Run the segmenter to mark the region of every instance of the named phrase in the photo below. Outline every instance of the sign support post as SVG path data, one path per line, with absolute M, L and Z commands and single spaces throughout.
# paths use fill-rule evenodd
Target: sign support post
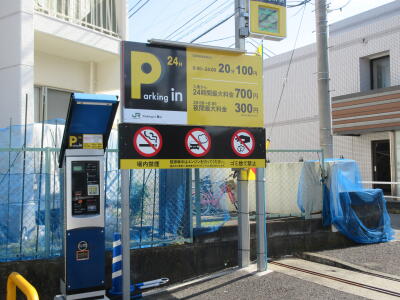
M 130 233 L 129 235 L 130 227 L 130 218 L 129 195 L 129 170 L 121 169 L 121 187 L 122 217 L 121 223 L 122 235 L 122 257 L 123 259 L 122 264 L 123 292 L 123 300 L 130 300 Z
M 240 268 L 247 267 L 250 263 L 250 229 L 249 212 L 248 189 L 248 179 L 245 175 L 246 170 L 240 168 L 238 178 L 238 240 L 238 264 Z
M 257 245 L 257 271 L 262 272 L 266 271 L 267 267 L 267 245 L 266 222 L 266 210 L 265 187 L 265 168 L 257 168 L 256 171 L 256 223 Z
M 248 189 L 248 184 L 247 177 L 242 176 L 242 171 L 239 169 L 238 182 L 238 252 L 238 265 L 243 268 L 248 266 L 250 262 L 250 229 L 249 212 Z M 246 35 L 245 16 L 246 8 L 245 10 L 246 0 L 235 0 L 235 8 L 237 12 L 235 19 L 235 47 L 245 52 L 245 37 Z

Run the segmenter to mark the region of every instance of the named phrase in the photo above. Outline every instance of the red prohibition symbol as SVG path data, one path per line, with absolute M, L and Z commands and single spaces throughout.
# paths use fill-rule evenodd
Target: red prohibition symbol
M 239 130 L 237 130 L 232 136 L 231 141 L 231 145 L 233 150 L 235 154 L 241 157 L 245 157 L 250 156 L 253 152 L 255 148 L 255 139 L 253 135 L 247 130 L 243 129 Z
M 210 151 L 211 147 L 211 138 L 208 132 L 205 130 L 201 128 L 196 128 L 192 129 L 186 134 L 185 139 L 185 145 L 186 149 L 190 155 L 197 157 L 201 157 L 204 156 Z
M 162 147 L 162 137 L 159 131 L 152 127 L 143 127 L 136 131 L 133 140 L 133 145 L 136 151 L 141 155 L 145 157 L 152 157 L 158 154 Z

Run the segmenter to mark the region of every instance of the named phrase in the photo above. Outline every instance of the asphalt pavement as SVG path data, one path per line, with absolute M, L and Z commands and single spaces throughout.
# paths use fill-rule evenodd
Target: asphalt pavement
M 204 300 L 219 299 L 217 300 L 248 299 L 254 300 L 263 299 L 279 300 L 286 299 L 333 299 L 339 299 L 348 300 L 367 299 L 352 294 L 343 292 L 336 289 L 326 287 L 309 281 L 303 280 L 275 271 L 261 276 L 241 270 L 238 270 L 217 278 L 213 278 L 197 284 L 180 287 L 179 286 L 155 295 L 144 297 L 145 300 L 172 300 L 177 299 Z
M 164 289 L 153 291 L 143 298 L 150 300 L 158 299 L 163 300 L 183 299 L 198 300 L 219 299 L 217 300 L 246 299 L 256 300 L 264 299 L 391 299 L 391 296 L 381 295 L 375 295 L 370 291 L 345 285 L 311 275 L 304 274 L 269 264 L 268 269 L 273 271 L 261 276 L 256 274 L 254 265 L 252 270 L 234 269 L 226 271 L 222 274 L 216 274 L 198 279 L 194 281 L 168 287 Z M 352 266 L 353 270 L 344 269 L 325 264 L 318 263 L 297 259 L 285 259 L 295 265 L 306 268 L 316 268 L 320 273 L 333 274 L 341 278 L 347 277 L 351 280 L 358 278 L 361 283 L 366 281 L 375 282 L 383 280 L 382 285 L 399 288 L 399 282 L 391 281 L 400 277 L 400 215 L 391 215 L 392 226 L 396 234 L 396 239 L 391 242 L 367 245 L 361 245 L 347 248 L 317 252 L 315 254 L 330 261 L 336 261 Z M 373 274 L 386 274 L 393 279 L 378 279 Z M 366 274 L 365 270 L 376 271 L 372 274 Z M 359 273 L 358 269 L 365 273 Z
M 342 262 L 346 262 L 351 264 L 376 271 L 390 274 L 400 276 L 400 214 L 392 214 L 391 219 L 392 227 L 395 232 L 395 240 L 390 242 L 377 244 L 361 245 L 354 247 L 316 252 L 316 253 Z

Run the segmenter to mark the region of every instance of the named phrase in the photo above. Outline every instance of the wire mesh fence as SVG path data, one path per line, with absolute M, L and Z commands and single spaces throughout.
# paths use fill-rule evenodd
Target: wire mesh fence
M 0 261 L 47 258 L 61 255 L 63 234 L 63 204 L 64 198 L 63 181 L 64 171 L 58 168 L 57 162 L 59 149 L 51 148 L 13 148 L 0 148 L 0 221 Z M 188 194 L 189 171 L 185 170 L 131 170 L 130 175 L 130 234 L 132 247 L 147 247 L 191 240 L 190 219 L 191 212 L 190 201 L 185 200 Z M 118 155 L 117 150 L 108 150 L 105 156 L 105 181 L 106 247 L 111 250 L 113 233 L 121 230 L 120 174 L 118 167 Z
M 63 230 L 64 172 L 58 166 L 59 147 L 61 140 L 63 128 L 62 122 L 56 121 L 51 123 L 14 126 L 0 130 L 0 261 L 35 259 L 59 256 L 62 250 Z M 149 247 L 184 242 L 191 242 L 193 235 L 215 231 L 237 216 L 237 183 L 235 170 L 227 169 L 159 170 L 130 170 L 130 227 L 131 247 Z M 267 214 L 269 218 L 304 215 L 297 202 L 299 182 L 304 180 L 303 161 L 309 160 L 324 161 L 321 150 L 271 150 L 267 152 L 266 184 Z M 106 248 L 111 249 L 114 232 L 119 232 L 121 228 L 121 211 L 120 172 L 118 168 L 118 149 L 106 150 L 104 183 L 105 188 Z M 255 216 L 255 181 L 249 181 L 250 214 Z M 114 130 L 110 136 L 109 147 L 116 148 L 117 134 Z M 323 162 L 319 164 L 323 170 Z
M 236 195 L 237 187 L 236 172 L 230 169 L 194 169 L 192 176 L 193 183 L 192 188 L 193 214 L 193 223 L 194 235 L 200 234 L 217 230 L 220 226 L 224 225 L 224 223 L 237 215 L 237 199 Z
M 311 180 L 315 182 L 320 182 L 321 189 L 316 192 L 315 199 L 322 204 L 322 178 L 325 174 L 324 167 L 324 156 L 322 150 L 310 150 L 299 149 L 295 150 L 268 150 L 266 157 L 267 161 L 266 174 L 266 200 L 267 218 L 271 218 L 297 216 L 304 216 L 306 212 L 302 211 L 301 205 L 298 201 L 303 186 Z M 255 190 L 254 184 L 250 190 Z M 313 172 L 308 171 L 311 167 Z M 306 162 L 314 162 L 312 163 L 304 163 Z

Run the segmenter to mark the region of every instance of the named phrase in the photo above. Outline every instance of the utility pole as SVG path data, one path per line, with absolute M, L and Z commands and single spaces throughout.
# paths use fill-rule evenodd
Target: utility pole
M 121 178 L 121 218 L 122 256 L 122 284 L 123 300 L 127 300 L 131 299 L 131 292 L 130 288 L 131 284 L 130 275 L 130 218 L 129 191 L 129 170 L 120 170 Z M 128 0 L 121 0 L 121 36 L 124 41 L 128 40 L 129 33 L 128 28 Z M 120 95 L 123 100 L 124 98 L 124 79 L 121 75 L 120 90 Z M 120 108 L 120 122 L 124 122 L 123 110 L 124 109 Z
M 250 263 L 250 231 L 249 210 L 248 187 L 247 175 L 243 174 L 245 170 L 238 169 L 239 172 L 238 177 L 238 249 L 238 264 L 240 268 L 247 267 Z M 246 27 L 246 4 L 245 0 L 235 0 L 235 47 L 245 52 L 245 37 L 249 34 L 245 31 L 248 30 L 248 26 Z
M 321 149 L 323 149 L 325 158 L 333 158 L 333 140 L 331 130 L 331 106 L 329 84 L 330 79 L 329 74 L 328 47 L 328 35 L 327 12 L 327 5 L 326 0 L 316 0 L 315 3 L 316 30 L 317 54 L 317 77 L 319 110 L 320 144 Z

